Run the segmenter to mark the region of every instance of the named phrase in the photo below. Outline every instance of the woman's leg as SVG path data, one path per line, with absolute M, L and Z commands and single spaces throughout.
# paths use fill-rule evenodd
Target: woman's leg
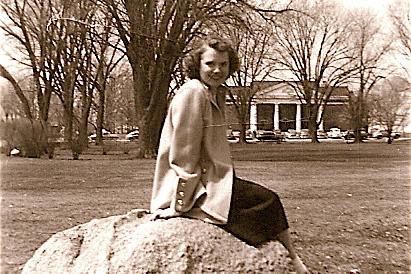
M 277 236 L 278 242 L 279 240 L 288 251 L 291 259 L 296 272 L 299 274 L 304 274 L 309 273 L 309 271 L 300 258 L 297 254 L 292 243 L 290 236 L 289 230 L 287 229 L 278 234 Z
M 276 239 L 276 240 L 280 241 L 287 250 L 292 261 L 294 267 L 297 274 L 304 274 L 309 273 L 306 267 L 296 252 L 291 239 L 287 217 L 280 198 L 278 194 L 258 184 L 254 184 L 248 191 L 255 189 L 250 193 L 255 193 L 258 198 L 255 200 L 259 200 L 258 206 L 256 206 L 253 208 L 261 207 L 268 210 L 259 211 L 264 215 L 263 219 L 269 227 L 267 227 L 267 231 L 270 231 L 272 237 L 268 236 L 271 240 L 273 235 Z M 271 214 L 274 213 L 274 216 Z
M 275 239 L 280 241 L 288 251 L 293 263 L 295 270 L 298 274 L 304 274 L 309 273 L 307 269 L 297 254 L 291 242 L 287 218 L 281 200 L 277 194 L 263 186 L 235 177 L 233 188 L 232 202 L 230 210 L 230 214 L 228 224 L 224 228 L 239 238 L 254 246 L 258 246 L 268 241 Z

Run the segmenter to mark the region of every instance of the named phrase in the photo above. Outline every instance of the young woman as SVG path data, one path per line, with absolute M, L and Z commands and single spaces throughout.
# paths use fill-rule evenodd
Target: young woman
M 155 172 L 151 204 L 152 219 L 185 216 L 199 219 L 219 226 L 251 245 L 257 246 L 277 238 L 288 250 L 297 273 L 308 273 L 307 269 L 295 251 L 291 243 L 288 224 L 282 204 L 277 194 L 262 186 L 241 179 L 235 176 L 226 135 L 227 128 L 224 115 L 226 89 L 222 85 L 231 74 L 239 69 L 238 55 L 227 40 L 217 37 L 207 37 L 188 56 L 185 61 L 186 71 L 189 81 L 182 86 L 171 102 L 161 136 Z

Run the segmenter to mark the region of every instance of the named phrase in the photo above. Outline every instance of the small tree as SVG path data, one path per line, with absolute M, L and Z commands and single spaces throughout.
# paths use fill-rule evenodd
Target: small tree
M 405 124 L 409 118 L 409 99 L 411 94 L 410 83 L 403 78 L 395 77 L 389 80 L 385 80 L 381 85 L 377 87 L 377 92 L 371 96 L 370 102 L 371 108 L 371 119 L 384 128 L 387 132 L 389 145 L 393 142 L 393 138 L 392 134 L 395 128 L 399 128 Z
M 256 26 L 249 31 L 243 30 L 231 30 L 231 37 L 236 43 L 241 61 L 240 70 L 231 77 L 237 88 L 231 89 L 229 95 L 234 106 L 236 115 L 240 125 L 240 142 L 246 142 L 245 133 L 249 123 L 249 115 L 253 99 L 260 89 L 260 85 L 256 84 L 257 81 L 263 81 L 269 77 L 274 70 L 274 64 L 271 59 L 272 39 L 272 27 L 257 16 L 254 19 Z
M 21 54 L 16 56 L 21 56 L 20 64 L 30 67 L 32 73 L 33 89 L 36 95 L 37 112 L 37 117 L 32 117 L 40 121 L 42 131 L 41 135 L 47 140 L 48 118 L 52 88 L 50 76 L 51 72 L 46 70 L 47 62 L 45 55 L 46 49 L 49 42 L 46 36 L 46 25 L 45 23 L 50 16 L 51 6 L 45 4 L 44 1 L 32 0 L 13 1 L 5 0 L 0 4 L 4 17 L 0 19 L 0 27 L 10 39 L 11 42 L 16 42 L 17 48 Z M 43 21 L 44 24 L 38 23 Z
M 360 11 L 349 14 L 349 18 L 353 18 L 350 30 L 351 36 L 347 42 L 352 44 L 353 50 L 354 48 L 352 57 L 357 68 L 351 78 L 353 88 L 350 95 L 349 108 L 352 129 L 354 130 L 355 138 L 355 142 L 361 142 L 361 128 L 367 128 L 369 123 L 368 119 L 369 113 L 367 102 L 370 95 L 375 85 L 389 73 L 387 68 L 384 67 L 384 56 L 389 52 L 392 41 L 388 36 L 383 34 L 381 30 L 381 26 L 378 22 L 377 17 L 369 12 Z

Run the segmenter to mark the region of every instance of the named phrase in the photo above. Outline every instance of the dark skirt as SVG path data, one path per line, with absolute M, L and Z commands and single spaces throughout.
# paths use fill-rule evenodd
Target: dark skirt
M 224 229 L 238 238 L 253 246 L 258 246 L 276 238 L 279 233 L 289 228 L 285 212 L 279 197 L 276 193 L 258 184 L 235 177 L 233 187 L 230 210 L 227 224 L 220 226 Z

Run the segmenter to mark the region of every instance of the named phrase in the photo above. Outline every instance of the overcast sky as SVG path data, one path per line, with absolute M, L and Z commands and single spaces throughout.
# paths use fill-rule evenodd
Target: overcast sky
M 352 9 L 359 8 L 367 8 L 375 10 L 380 12 L 385 13 L 388 7 L 390 2 L 394 2 L 391 0 L 340 0 L 346 8 Z

